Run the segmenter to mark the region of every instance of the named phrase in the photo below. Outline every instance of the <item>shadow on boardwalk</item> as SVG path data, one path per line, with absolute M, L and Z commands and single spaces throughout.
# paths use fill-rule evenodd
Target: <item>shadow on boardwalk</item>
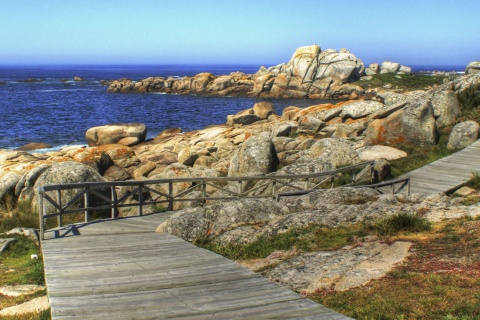
M 155 228 L 168 217 L 168 212 L 146 216 L 89 223 L 63 228 L 55 233 L 62 238 L 54 239 L 55 231 L 47 231 L 47 240 L 42 243 L 45 265 L 46 280 L 52 313 L 52 319 L 251 319 L 349 319 L 272 282 L 219 255 L 200 248 L 169 234 L 154 232 Z

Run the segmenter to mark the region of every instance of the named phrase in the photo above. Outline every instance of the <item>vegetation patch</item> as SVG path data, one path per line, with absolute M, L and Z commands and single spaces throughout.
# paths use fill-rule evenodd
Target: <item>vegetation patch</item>
M 14 285 L 20 285 L 31 284 L 44 285 L 44 273 L 43 262 L 40 250 L 33 241 L 24 236 L 20 235 L 12 236 L 10 234 L 9 238 L 15 237 L 16 241 L 10 244 L 4 252 L 0 254 L 0 287 Z M 4 296 L 0 294 L 0 309 L 2 309 L 23 303 L 38 297 L 46 295 L 46 290 L 42 290 L 29 295 L 24 295 L 16 297 Z M 30 314 L 19 316 L 11 317 L 11 319 L 50 319 L 50 314 L 48 310 L 39 314 Z M 39 259 L 31 259 L 31 254 L 36 254 Z M 8 236 L 0 235 L 3 239 Z
M 382 87 L 388 84 L 394 89 L 400 89 L 408 91 L 411 90 L 425 89 L 426 88 L 442 84 L 445 77 L 441 76 L 421 75 L 417 75 L 413 74 L 409 75 L 398 75 L 391 73 L 384 74 L 379 74 L 371 76 L 371 80 L 360 80 L 353 83 L 353 84 L 358 85 L 365 89 L 369 89 L 373 88 Z
M 404 144 L 391 146 L 407 152 L 408 156 L 397 160 L 390 161 L 392 168 L 392 176 L 396 177 L 419 168 L 450 155 L 456 152 L 448 149 L 447 146 L 449 136 L 445 133 L 440 135 L 437 145 L 419 147 L 418 145 Z
M 333 290 L 321 290 L 316 292 L 309 297 L 332 309 L 357 319 L 480 319 L 480 241 L 478 234 L 480 227 L 480 220 L 460 219 L 452 221 L 436 224 L 430 231 L 419 234 L 414 233 L 400 238 L 413 242 L 412 255 L 401 265 L 396 268 L 385 277 L 378 280 L 374 280 L 364 286 L 343 292 L 337 292 Z
M 233 260 L 240 260 L 265 258 L 275 251 L 283 251 L 294 250 L 300 252 L 311 252 L 329 250 L 335 250 L 357 242 L 361 238 L 370 235 L 375 235 L 380 237 L 397 235 L 402 233 L 419 232 L 426 230 L 430 230 L 431 226 L 427 220 L 421 217 L 400 213 L 378 221 L 352 224 L 334 228 L 331 228 L 323 226 L 313 225 L 307 227 L 291 229 L 284 233 L 271 236 L 260 236 L 252 243 L 245 245 L 220 245 L 209 239 L 205 239 L 195 242 L 196 245 L 215 252 Z

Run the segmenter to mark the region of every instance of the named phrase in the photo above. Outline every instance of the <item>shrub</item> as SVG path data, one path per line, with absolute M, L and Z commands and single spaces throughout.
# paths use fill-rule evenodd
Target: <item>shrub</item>
M 412 232 L 418 232 L 431 230 L 431 223 L 427 219 L 414 215 L 406 213 L 398 213 L 390 217 L 383 219 L 371 225 L 372 230 L 377 232 L 380 236 L 388 236 L 396 234 L 403 231 Z

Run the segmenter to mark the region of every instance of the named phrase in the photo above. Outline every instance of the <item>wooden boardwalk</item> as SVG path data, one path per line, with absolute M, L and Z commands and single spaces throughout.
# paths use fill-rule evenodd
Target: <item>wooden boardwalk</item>
M 472 172 L 480 172 L 480 139 L 478 141 L 466 148 L 458 152 L 403 175 L 397 178 L 410 178 L 411 186 L 411 193 L 419 192 L 428 194 L 446 192 L 453 190 L 457 188 L 472 178 Z
M 169 216 L 165 213 L 144 216 L 80 224 L 46 232 L 46 239 L 42 244 L 47 288 L 51 305 L 52 319 L 350 319 L 272 282 L 224 257 L 200 248 L 172 235 L 154 232 L 155 228 Z

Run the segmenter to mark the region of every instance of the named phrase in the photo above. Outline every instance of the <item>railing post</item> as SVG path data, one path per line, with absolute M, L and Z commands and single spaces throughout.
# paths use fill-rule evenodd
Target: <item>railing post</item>
M 117 196 L 115 188 L 116 187 L 112 185 L 111 188 L 111 199 L 112 203 L 111 214 L 111 218 L 114 219 L 117 211 Z
M 238 185 L 238 190 L 237 188 L 238 196 L 236 197 L 240 197 L 242 193 L 242 180 L 238 180 L 239 184 Z
M 335 174 L 333 174 L 331 178 L 331 189 L 335 188 L 334 187 L 335 179 Z
M 206 190 L 206 182 L 204 179 L 202 182 L 202 204 L 204 208 L 206 204 L 207 193 Z
M 85 187 L 86 191 L 84 195 L 84 206 L 86 210 L 85 211 L 85 222 L 88 222 L 89 220 L 89 209 L 90 205 L 89 192 L 89 187 Z
M 391 193 L 392 195 L 395 194 L 395 190 L 394 183 L 392 183 L 391 186 Z
M 168 190 L 169 188 L 168 195 L 169 197 L 168 210 L 171 211 L 173 210 L 173 180 L 170 180 L 168 183 Z
M 272 185 L 272 198 L 275 200 L 277 198 L 276 193 L 277 189 L 276 191 L 276 178 L 273 178 Z
M 45 209 L 44 206 L 43 191 L 40 191 L 38 196 L 39 198 L 39 216 L 40 238 L 42 241 L 45 240 L 44 229 L 44 217 L 43 219 Z
M 308 190 L 309 184 L 309 178 L 306 178 L 304 188 L 304 190 Z
M 410 178 L 407 178 L 407 196 L 410 196 L 410 180 L 411 182 Z
M 139 195 L 139 216 L 142 216 L 143 214 L 143 184 L 140 184 L 138 189 Z
M 59 214 L 57 216 L 57 225 L 58 227 L 62 227 L 63 225 L 63 208 L 61 200 L 62 200 L 61 193 L 61 189 L 57 190 L 57 203 L 61 209 L 60 210 Z

